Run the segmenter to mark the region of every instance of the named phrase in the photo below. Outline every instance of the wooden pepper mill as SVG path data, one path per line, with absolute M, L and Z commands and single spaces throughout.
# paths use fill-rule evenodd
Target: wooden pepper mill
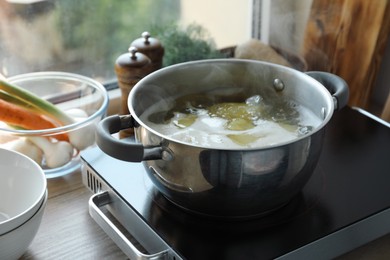
M 117 76 L 119 86 L 121 90 L 121 101 L 120 114 L 130 114 L 127 102 L 129 94 L 131 90 L 138 81 L 150 73 L 152 68 L 151 64 L 151 60 L 145 55 L 139 52 L 136 47 L 130 45 L 129 52 L 123 54 L 118 57 L 115 63 L 115 72 Z M 123 130 L 119 133 L 120 138 L 124 138 L 130 136 L 134 134 L 134 129 L 127 129 Z
M 142 37 L 135 40 L 130 45 L 136 47 L 138 51 L 144 54 L 148 57 L 149 57 L 152 63 L 152 71 L 159 70 L 162 66 L 163 59 L 164 53 L 164 48 L 160 41 L 158 39 L 151 37 L 150 33 L 148 32 L 143 32 L 141 36 L 143 36 Z

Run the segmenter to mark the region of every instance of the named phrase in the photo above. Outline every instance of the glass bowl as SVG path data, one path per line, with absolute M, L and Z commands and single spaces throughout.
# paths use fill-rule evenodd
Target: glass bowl
M 70 124 L 54 128 L 39 130 L 17 130 L 0 121 L 0 147 L 18 151 L 28 156 L 37 162 L 43 169 L 47 178 L 59 177 L 73 172 L 79 169 L 81 165 L 79 156 L 79 152 L 91 146 L 95 145 L 95 133 L 96 125 L 106 114 L 108 106 L 108 93 L 102 84 L 90 78 L 78 74 L 62 72 L 35 72 L 15 76 L 8 78 L 9 82 L 27 90 L 50 102 L 69 115 L 74 118 L 74 122 Z M 77 142 L 68 141 L 72 144 L 71 151 L 60 149 L 59 141 L 56 138 L 59 134 L 69 136 L 77 136 L 82 139 Z M 50 145 L 52 149 L 47 149 L 47 140 L 50 141 Z M 58 162 L 55 156 L 66 162 Z M 46 143 L 46 149 L 42 146 L 42 142 Z M 25 143 L 34 147 L 25 147 Z M 23 145 L 18 144 L 23 141 Z

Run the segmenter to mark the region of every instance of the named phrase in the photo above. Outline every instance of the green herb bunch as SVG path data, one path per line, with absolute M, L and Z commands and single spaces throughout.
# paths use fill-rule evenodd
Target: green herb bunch
M 221 58 L 226 58 L 226 55 L 217 50 L 213 40 L 202 26 L 194 24 L 189 25 L 183 29 L 174 23 L 169 25 L 161 26 L 155 26 L 151 31 L 152 36 L 158 38 L 163 45 L 165 49 L 163 62 L 163 66 L 167 66 L 183 62 L 206 59 Z

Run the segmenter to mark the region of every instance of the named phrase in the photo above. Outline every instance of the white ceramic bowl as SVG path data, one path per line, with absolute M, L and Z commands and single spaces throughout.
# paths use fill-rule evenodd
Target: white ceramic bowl
M 16 228 L 27 221 L 29 219 L 36 213 L 45 197 L 47 187 L 47 183 L 45 175 L 43 171 L 39 165 L 31 159 L 24 155 L 16 152 L 0 148 L 0 236 Z
M 33 216 L 21 225 L 14 229 L 0 236 L 0 259 L 5 259 L 9 260 L 18 259 L 24 254 L 36 235 L 39 229 L 44 212 L 47 202 L 47 193 L 46 191 L 42 202 L 40 206 Z
M 0 125 L 0 147 L 10 147 L 24 153 L 37 161 L 43 169 L 47 178 L 52 178 L 61 176 L 77 171 L 81 166 L 79 152 L 84 149 L 95 144 L 94 138 L 95 134 L 95 126 L 106 114 L 108 106 L 108 93 L 101 83 L 88 77 L 72 73 L 60 72 L 35 72 L 14 76 L 7 79 L 11 83 L 27 90 L 52 103 L 58 108 L 74 118 L 75 122 L 70 124 L 54 128 L 39 130 L 16 130 L 11 128 L 5 124 Z M 76 147 L 74 143 L 68 141 L 68 145 L 72 144 L 70 149 L 49 149 L 58 151 L 45 153 L 43 149 L 36 144 L 31 148 L 27 149 L 15 148 L 14 141 L 18 141 L 31 140 L 32 137 L 44 137 L 50 140 L 52 144 L 57 141 L 56 136 L 59 134 L 69 135 L 77 133 L 80 141 L 75 142 L 82 147 Z M 30 153 L 33 148 L 40 152 Z M 49 155 L 52 160 L 47 160 Z M 54 158 L 62 158 L 61 160 L 53 159 Z M 38 154 L 42 154 L 42 156 L 35 156 Z M 64 150 L 73 152 L 64 152 Z

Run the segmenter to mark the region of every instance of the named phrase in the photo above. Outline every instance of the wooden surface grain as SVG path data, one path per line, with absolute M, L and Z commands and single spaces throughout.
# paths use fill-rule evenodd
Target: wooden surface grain
M 390 7 L 389 0 L 376 0 L 372 1 L 360 0 L 313 0 L 311 11 L 306 30 L 303 49 L 302 51 L 308 65 L 308 70 L 318 70 L 331 72 L 345 79 L 350 88 L 350 98 L 349 105 L 363 108 L 367 108 L 374 83 L 376 79 L 389 36 L 390 26 Z
M 40 228 L 35 238 L 25 254 L 20 259 L 126 259 L 126 257 L 116 245 L 93 220 L 88 213 L 88 201 L 92 194 L 88 189 L 83 186 L 80 173 L 76 172 L 63 178 L 48 179 L 48 191 L 49 197 Z

